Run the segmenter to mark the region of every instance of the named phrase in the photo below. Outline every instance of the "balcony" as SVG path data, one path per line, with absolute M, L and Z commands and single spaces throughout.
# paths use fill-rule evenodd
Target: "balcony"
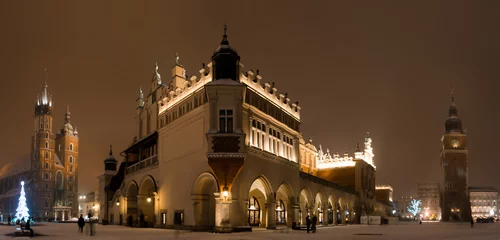
M 159 163 L 157 154 L 150 157 L 142 160 L 132 165 L 127 167 L 125 172 L 126 174 L 127 175 L 141 170 L 144 169 L 155 167 L 157 167 Z
M 233 133 L 212 133 L 207 135 L 207 137 L 210 148 L 208 150 L 209 153 L 244 153 L 244 142 L 245 134 Z

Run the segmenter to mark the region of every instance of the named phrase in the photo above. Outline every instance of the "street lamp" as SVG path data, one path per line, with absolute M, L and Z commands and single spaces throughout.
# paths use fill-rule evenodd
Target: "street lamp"
M 225 200 L 227 200 L 228 196 L 228 190 L 227 186 L 224 186 L 223 191 L 222 193 Z
M 152 202 L 151 201 L 151 197 L 148 197 L 147 200 L 148 203 Z

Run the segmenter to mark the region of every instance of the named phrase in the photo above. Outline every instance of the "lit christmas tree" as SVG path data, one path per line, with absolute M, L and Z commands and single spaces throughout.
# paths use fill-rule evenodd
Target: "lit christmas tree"
M 21 181 L 21 186 L 22 186 L 21 190 L 20 195 L 18 206 L 16 210 L 16 218 L 20 220 L 24 218 L 24 220 L 27 220 L 29 216 L 28 210 L 29 212 L 29 210 L 26 203 L 26 198 L 24 188 L 24 181 Z

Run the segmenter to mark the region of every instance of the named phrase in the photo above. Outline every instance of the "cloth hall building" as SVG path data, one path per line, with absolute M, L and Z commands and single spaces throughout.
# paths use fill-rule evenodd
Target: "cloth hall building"
M 140 89 L 136 109 L 136 134 L 131 145 L 121 153 L 124 158 L 119 167 L 111 152 L 104 162 L 105 170 L 99 178 L 100 221 L 115 224 L 228 232 L 255 227 L 275 228 L 280 225 L 304 224 L 307 216 L 317 215 L 320 224 L 360 223 L 360 216 L 373 213 L 377 201 L 375 197 L 375 168 L 371 136 L 367 134 L 364 140 L 364 149 L 358 147 L 355 153 L 334 154 L 305 140 L 300 132 L 301 108 L 297 102 L 292 102 L 286 94 L 280 94 L 274 84 L 264 83 L 258 71 L 244 71 L 239 55 L 229 44 L 226 32 L 221 43 L 213 54 L 210 63 L 203 64 L 198 76 L 188 77 L 177 56 L 168 81 L 164 81 L 156 65 L 151 82 L 151 90 L 146 94 Z

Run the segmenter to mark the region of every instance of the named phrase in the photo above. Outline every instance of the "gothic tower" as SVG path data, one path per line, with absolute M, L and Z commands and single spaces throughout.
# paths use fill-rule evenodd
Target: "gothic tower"
M 443 181 L 442 186 L 444 186 L 442 208 L 442 221 L 471 221 L 471 215 L 470 202 L 468 188 L 468 155 L 466 134 L 463 130 L 461 121 L 459 117 L 453 94 L 452 92 L 452 102 L 449 111 L 449 115 L 445 123 L 445 131 L 442 137 L 441 164 L 443 172 Z
M 55 137 L 52 131 L 53 127 L 52 106 L 52 100 L 47 89 L 47 76 L 45 76 L 41 94 L 38 94 L 35 106 L 34 129 L 34 133 L 32 137 L 32 144 L 31 148 L 32 152 L 32 175 L 36 184 L 33 192 L 27 194 L 41 196 L 43 198 L 37 198 L 31 203 L 32 215 L 39 217 L 49 217 L 51 205 L 52 195 L 49 190 L 53 188 L 53 181 L 49 181 L 54 178 L 54 172 L 51 170 L 55 168 L 55 153 L 54 149 L 55 143 Z
M 68 105 L 67 107 L 64 123 L 58 134 L 56 136 L 56 155 L 59 161 L 60 166 L 55 175 L 57 184 L 55 188 L 55 203 L 56 207 L 60 207 L 66 209 L 62 214 L 69 214 L 74 217 L 78 212 L 78 203 L 77 199 L 78 195 L 78 176 L 77 172 L 79 159 L 78 154 L 79 148 L 79 144 L 78 132 L 76 128 L 71 125 L 71 113 Z

